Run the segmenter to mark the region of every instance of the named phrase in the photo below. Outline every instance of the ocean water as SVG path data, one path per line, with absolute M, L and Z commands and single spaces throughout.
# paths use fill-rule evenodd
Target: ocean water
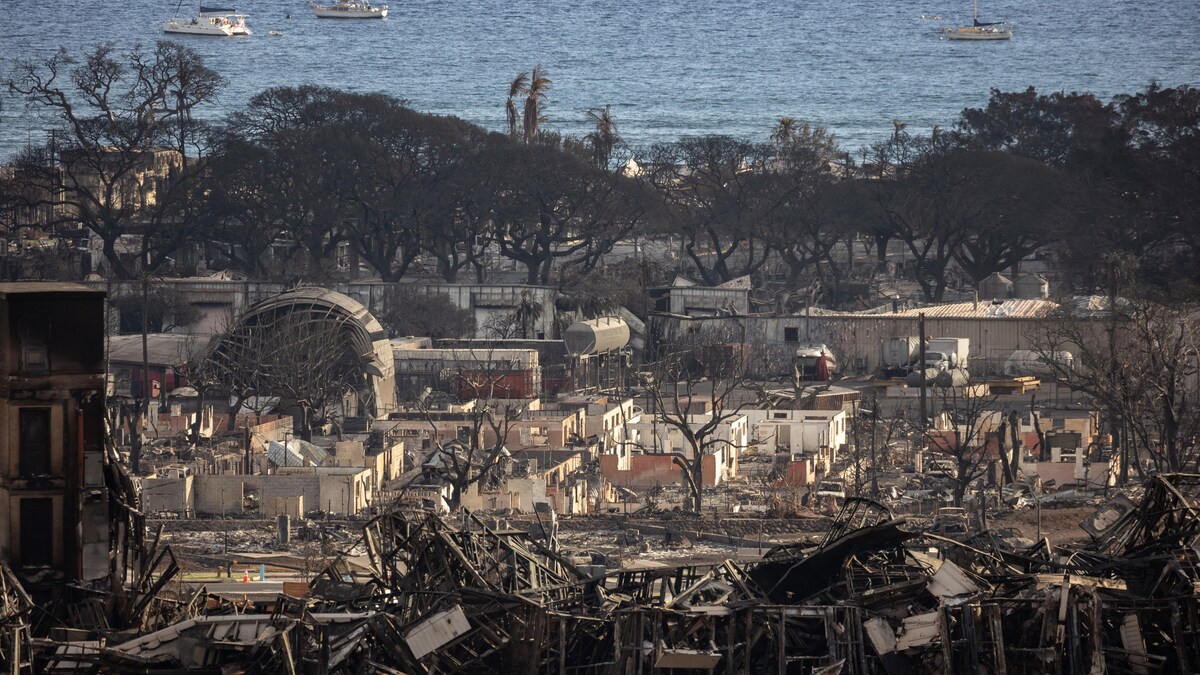
M 1154 79 L 1168 85 L 1200 85 L 1200 3 L 1195 0 L 982 0 L 981 20 L 1009 20 L 1016 25 L 1012 41 L 975 43 L 942 40 L 937 29 L 970 22 L 971 0 L 392 0 L 385 21 L 318 21 L 300 0 L 210 0 L 246 12 L 255 35 L 246 38 L 172 37 L 196 49 L 229 82 L 218 103 L 204 114 L 213 118 L 243 105 L 251 95 L 269 86 L 309 83 L 393 94 L 421 111 L 458 116 L 492 129 L 502 128 L 507 85 L 516 74 L 542 63 L 553 81 L 546 128 L 570 134 L 586 133 L 585 110 L 611 103 L 622 137 L 634 146 L 710 132 L 764 140 L 777 116 L 788 115 L 829 127 L 848 151 L 884 138 L 898 119 L 913 129 L 952 124 L 961 109 L 985 103 L 991 88 L 1088 91 L 1106 98 L 1141 88 Z M 7 72 L 15 58 L 40 58 L 63 46 L 76 51 L 107 40 L 121 48 L 165 38 L 160 24 L 174 14 L 177 0 L 0 0 L 0 70 Z M 8 99 L 0 112 L 0 160 L 28 142 L 44 140 L 46 123 L 29 112 L 21 101 Z M 185 0 L 179 12 L 189 16 L 196 7 Z

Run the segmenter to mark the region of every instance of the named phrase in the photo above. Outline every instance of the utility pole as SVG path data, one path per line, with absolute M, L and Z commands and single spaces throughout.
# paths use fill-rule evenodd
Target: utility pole
M 148 346 L 149 285 L 148 272 L 143 269 L 142 280 L 142 315 L 141 320 L 143 388 L 140 405 L 140 413 L 137 417 L 135 428 L 135 434 L 131 444 L 132 449 L 130 457 L 131 470 L 134 475 L 140 474 L 140 461 L 142 449 L 141 437 L 147 425 L 151 400 Z
M 249 425 L 243 428 L 243 473 L 249 476 L 253 474 L 251 451 L 251 438 Z
M 878 480 L 877 442 L 878 404 L 877 395 L 873 395 L 872 399 L 871 416 L 871 450 L 872 472 L 872 496 L 877 498 L 879 493 Z
M 856 496 L 861 495 L 861 488 L 862 484 L 861 475 L 861 464 L 859 434 L 859 426 L 858 422 L 859 412 L 858 400 L 853 402 L 853 411 L 852 428 L 854 447 L 854 462 L 855 466 L 854 479 L 854 492 Z
M 926 338 L 925 315 L 922 311 L 919 315 L 919 368 L 920 376 L 919 381 L 920 389 L 919 394 L 920 416 L 920 431 L 922 435 L 926 432 L 926 427 L 928 418 L 927 401 L 926 358 Z

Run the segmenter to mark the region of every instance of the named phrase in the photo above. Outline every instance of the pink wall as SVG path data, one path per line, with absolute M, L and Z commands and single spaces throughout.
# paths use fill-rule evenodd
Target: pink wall
M 630 470 L 622 471 L 617 469 L 618 457 L 612 454 L 600 456 L 601 472 L 605 479 L 616 486 L 641 488 L 652 487 L 657 484 L 666 485 L 680 485 L 684 482 L 681 469 L 673 463 L 673 457 L 669 455 L 635 455 L 630 458 Z M 703 459 L 702 472 L 703 485 L 711 486 L 716 484 L 716 457 L 707 454 Z

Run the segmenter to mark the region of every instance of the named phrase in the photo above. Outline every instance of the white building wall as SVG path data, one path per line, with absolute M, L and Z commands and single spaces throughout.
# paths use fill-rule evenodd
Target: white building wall
M 757 444 L 760 450 L 766 452 L 786 451 L 792 453 L 806 453 L 816 456 L 824 446 L 834 452 L 848 441 L 850 418 L 844 411 L 798 410 L 746 410 L 746 414 L 752 431 L 751 443 Z

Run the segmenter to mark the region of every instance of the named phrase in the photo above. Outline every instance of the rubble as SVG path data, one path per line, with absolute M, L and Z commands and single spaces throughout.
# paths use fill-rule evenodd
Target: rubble
M 604 553 L 565 554 L 555 538 L 495 527 L 467 510 L 448 520 L 429 512 L 394 509 L 365 523 L 361 536 L 367 568 L 354 563 L 348 549 L 297 593 L 294 582 L 261 609 L 176 583 L 179 569 L 171 549 L 150 536 L 137 582 L 125 593 L 123 630 L 77 615 L 88 630 L 62 629 L 34 638 L 34 604 L 10 570 L 0 567 L 0 625 L 5 635 L 0 652 L 8 672 L 191 672 L 300 673 L 537 672 L 642 673 L 667 668 L 727 673 L 1058 672 L 1194 672 L 1200 665 L 1200 475 L 1173 474 L 1150 477 L 1137 508 L 1102 508 L 1091 521 L 1092 542 L 1067 549 L 1042 540 L 1024 547 L 1010 532 L 981 532 L 960 541 L 913 526 L 879 501 L 848 497 L 820 543 L 775 545 L 759 561 L 672 565 L 650 562 L 618 566 Z

